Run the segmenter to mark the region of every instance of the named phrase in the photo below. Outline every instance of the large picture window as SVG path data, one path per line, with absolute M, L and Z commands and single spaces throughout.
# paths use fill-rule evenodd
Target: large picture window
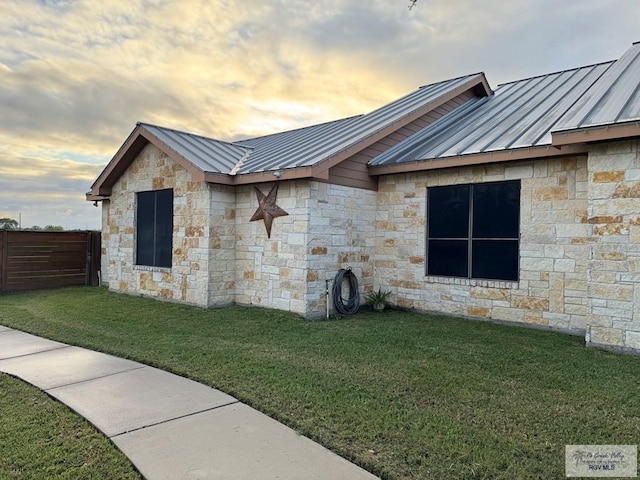
M 137 227 L 136 236 L 137 240 L 136 251 L 136 265 L 163 267 L 171 267 L 172 259 L 173 213 L 173 189 L 167 189 L 154 191 L 141 192 L 137 193 L 137 211 L 136 221 Z
M 520 197 L 520 180 L 493 183 L 432 187 L 427 189 L 427 275 L 514 281 L 518 280 Z

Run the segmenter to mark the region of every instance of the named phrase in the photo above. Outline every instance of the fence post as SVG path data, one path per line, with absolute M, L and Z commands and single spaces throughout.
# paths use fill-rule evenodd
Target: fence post
M 8 251 L 7 240 L 8 233 L 5 229 L 5 231 L 0 231 L 0 292 L 6 291 L 7 287 L 7 249 Z
M 92 275 L 92 286 L 100 286 L 101 271 L 102 251 L 102 231 L 92 231 L 92 250 L 93 254 Z
M 85 282 L 87 286 L 99 286 L 99 277 L 101 249 L 101 232 L 91 231 L 87 231 L 87 255 L 86 280 Z
M 86 236 L 86 257 L 85 280 L 85 286 L 91 286 L 92 270 L 92 244 L 91 231 L 85 232 Z

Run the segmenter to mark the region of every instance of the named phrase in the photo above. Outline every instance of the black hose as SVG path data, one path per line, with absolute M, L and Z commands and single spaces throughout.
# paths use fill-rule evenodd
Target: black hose
M 333 303 L 337 312 L 344 315 L 348 315 L 356 313 L 358 311 L 360 304 L 360 298 L 358 288 L 358 282 L 356 277 L 350 269 L 340 269 L 334 279 L 332 290 Z M 343 280 L 346 278 L 349 282 L 349 298 L 345 300 L 342 295 L 342 290 Z

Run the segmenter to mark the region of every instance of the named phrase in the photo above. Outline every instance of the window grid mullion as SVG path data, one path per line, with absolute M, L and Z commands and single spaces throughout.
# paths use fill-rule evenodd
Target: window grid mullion
M 157 265 L 158 261 L 157 256 L 157 220 L 158 192 L 156 191 L 153 196 L 154 203 L 153 204 L 153 213 L 154 217 L 153 224 L 153 265 Z
M 429 247 L 430 240 L 429 219 L 429 214 L 430 198 L 431 194 L 429 188 L 425 187 L 426 206 L 425 207 L 425 227 L 426 225 L 425 234 L 426 232 L 425 241 L 425 260 L 424 269 L 425 275 L 430 275 L 429 266 L 429 254 L 430 256 Z
M 474 186 L 470 184 L 469 193 L 469 211 L 468 234 L 468 244 L 467 246 L 468 250 L 467 273 L 467 278 L 472 278 L 472 245 L 473 223 L 473 213 L 474 209 L 473 198 L 473 192 Z

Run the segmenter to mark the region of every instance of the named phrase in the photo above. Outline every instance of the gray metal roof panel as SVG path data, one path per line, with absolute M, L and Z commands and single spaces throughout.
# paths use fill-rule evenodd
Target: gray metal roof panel
M 139 124 L 163 143 L 203 172 L 230 174 L 241 174 L 300 167 L 311 166 L 358 143 L 362 140 L 393 124 L 455 90 L 475 78 L 484 80 L 483 74 L 474 74 L 427 85 L 365 115 L 361 115 L 285 132 L 230 143 L 179 131 L 148 124 Z
M 380 165 L 400 163 L 424 159 L 430 159 L 496 151 L 514 148 L 547 145 L 551 143 L 551 131 L 558 121 L 572 106 L 610 67 L 611 62 L 520 80 L 499 86 L 493 96 L 469 103 L 435 122 L 371 160 L 369 165 Z
M 230 173 L 234 166 L 252 150 L 249 146 L 242 146 L 184 132 L 142 123 L 140 125 L 166 145 L 203 172 L 222 173 Z
M 550 126 L 572 107 L 584 92 L 586 87 L 593 84 L 600 77 L 610 64 L 594 65 L 591 69 L 582 68 L 576 71 L 572 80 L 561 87 L 557 95 L 551 96 L 532 109 L 531 113 L 522 119 L 529 124 L 524 134 L 506 146 L 513 148 L 517 148 L 551 143 Z M 536 116 L 534 122 L 532 116 Z
M 348 118 L 294 130 L 237 142 L 235 144 L 254 147 L 255 150 L 240 173 L 249 173 L 259 171 L 284 169 L 307 165 L 299 159 L 296 163 L 297 156 L 303 157 L 304 153 L 308 154 L 309 146 L 314 144 L 317 139 L 328 138 L 336 135 L 341 129 L 346 128 L 359 117 L 348 117 Z
M 303 129 L 295 131 L 290 135 L 275 135 L 265 141 L 258 139 L 243 144 L 258 146 L 245 162 L 239 173 L 249 173 L 314 165 L 323 160 L 350 147 L 365 138 L 396 122 L 463 85 L 474 78 L 484 78 L 483 74 L 474 74 L 425 86 L 407 95 L 368 114 L 320 125 L 316 128 Z
M 616 123 L 640 120 L 640 43 L 635 43 L 611 67 L 603 76 L 558 123 L 553 131 L 563 131 Z
M 296 142 L 298 139 L 307 135 L 316 135 L 318 131 L 330 128 L 335 124 L 344 124 L 362 115 L 354 116 L 299 128 L 295 129 L 241 140 L 235 142 L 233 144 L 255 148 L 259 148 L 277 142 Z
M 442 117 L 425 128 L 417 132 L 413 135 L 391 147 L 381 154 L 373 158 L 368 164 L 373 166 L 398 163 L 403 163 L 416 160 L 421 158 L 425 158 L 424 152 L 428 150 L 429 145 L 437 145 L 443 143 L 448 139 L 450 131 L 454 129 L 461 130 L 466 128 L 472 131 L 474 123 L 469 120 L 471 114 L 476 110 L 481 108 L 491 97 L 486 98 L 480 98 L 471 100 L 447 115 Z
M 487 151 L 511 148 L 537 146 L 551 143 L 550 130 L 555 123 L 573 104 L 602 74 L 607 69 L 606 64 L 589 67 L 554 74 L 545 78 L 544 85 L 537 93 L 530 92 L 522 98 L 523 102 L 512 112 L 508 119 L 495 126 L 494 134 L 495 138 L 480 146 L 479 151 Z

